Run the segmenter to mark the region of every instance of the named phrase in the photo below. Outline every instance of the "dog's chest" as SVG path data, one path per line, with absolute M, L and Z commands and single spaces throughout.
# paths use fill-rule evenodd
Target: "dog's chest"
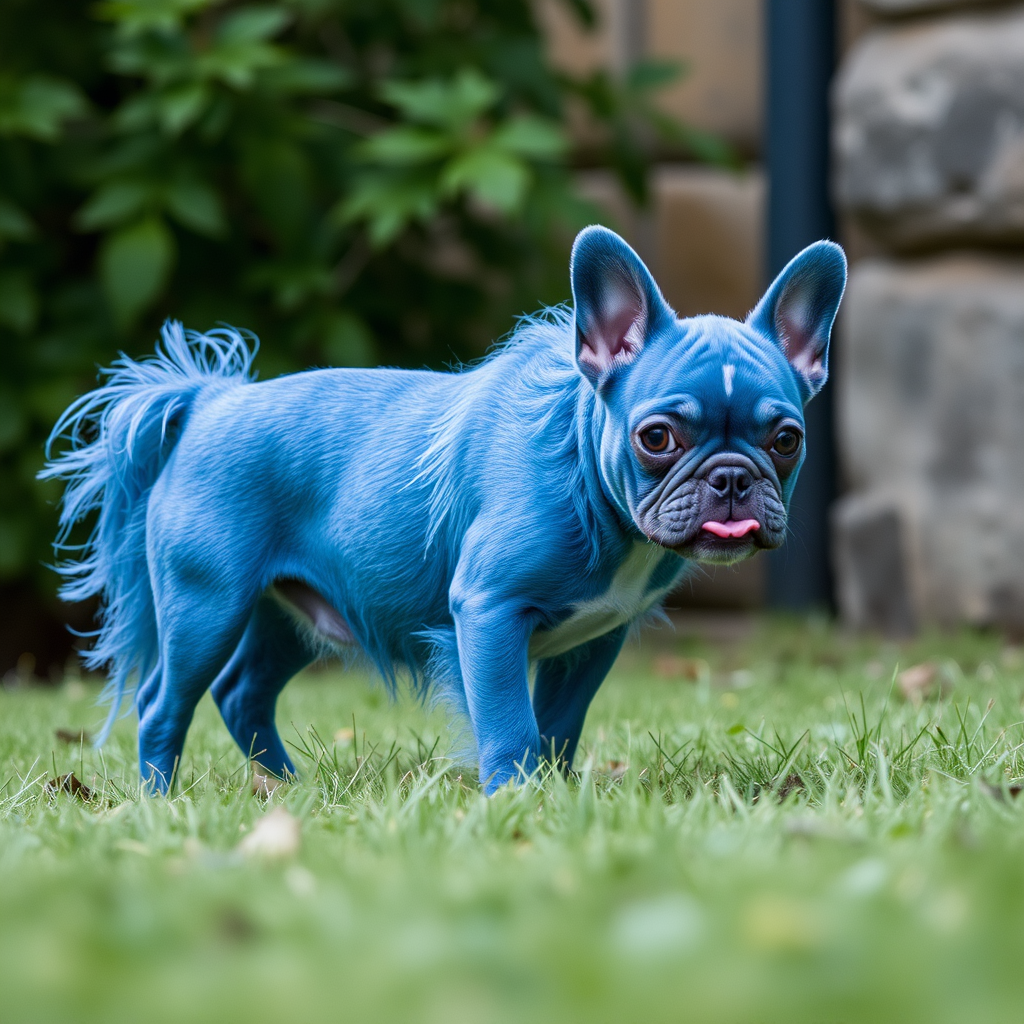
M 657 572 L 665 559 L 673 557 L 654 543 L 636 543 L 617 570 L 607 590 L 599 596 L 576 605 L 568 617 L 551 630 L 538 630 L 531 638 L 529 653 L 531 658 L 546 658 L 556 656 L 606 633 L 646 612 L 669 591 L 675 575 L 663 581 L 664 572 Z

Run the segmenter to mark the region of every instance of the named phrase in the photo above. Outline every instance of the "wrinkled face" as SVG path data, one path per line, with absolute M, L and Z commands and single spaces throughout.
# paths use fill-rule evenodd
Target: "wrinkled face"
M 845 285 L 846 267 L 841 248 L 827 241 L 806 248 L 782 272 L 744 323 L 713 315 L 678 320 L 666 304 L 645 266 L 624 241 L 607 229 L 592 227 L 580 233 L 574 246 L 572 268 L 578 366 L 597 392 L 594 418 L 600 470 L 610 497 L 645 537 L 688 558 L 708 562 L 732 562 L 781 545 L 786 535 L 787 507 L 805 452 L 803 406 L 826 381 L 828 338 Z
M 786 534 L 786 506 L 804 456 L 804 421 L 798 384 L 784 355 L 774 346 L 766 346 L 754 331 L 724 317 L 703 317 L 678 322 L 660 337 L 649 341 L 646 351 L 602 395 L 604 410 L 600 458 L 603 476 L 643 535 L 685 557 L 706 562 L 732 562 L 780 545 Z

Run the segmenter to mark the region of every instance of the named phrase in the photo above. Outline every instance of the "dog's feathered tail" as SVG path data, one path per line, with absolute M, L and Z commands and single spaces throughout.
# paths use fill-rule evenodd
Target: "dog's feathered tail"
M 111 367 L 101 371 L 102 386 L 77 399 L 60 418 L 47 443 L 47 465 L 39 477 L 65 481 L 55 551 L 68 559 L 56 567 L 64 579 L 60 595 L 69 602 L 99 596 L 101 624 L 92 647 L 83 656 L 88 668 L 109 667 L 108 698 L 112 706 L 98 743 L 106 738 L 133 679 L 138 683 L 158 667 L 158 645 L 154 605 L 146 556 L 146 514 L 148 497 L 173 447 L 184 421 L 198 394 L 214 383 L 243 383 L 252 379 L 252 362 L 258 342 L 228 327 L 202 334 L 184 330 L 180 322 L 166 321 L 154 356 L 136 361 L 122 354 Z M 99 512 L 88 540 L 81 544 L 70 542 L 73 526 L 94 512 Z M 54 458 L 52 448 L 63 437 L 69 447 Z

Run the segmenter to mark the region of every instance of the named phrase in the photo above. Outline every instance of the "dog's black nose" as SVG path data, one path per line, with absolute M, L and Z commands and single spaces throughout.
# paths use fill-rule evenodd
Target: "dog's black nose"
M 712 470 L 707 477 L 708 484 L 715 493 L 724 498 L 731 498 L 735 500 L 743 500 L 749 493 L 754 481 L 749 471 L 739 466 L 719 466 Z

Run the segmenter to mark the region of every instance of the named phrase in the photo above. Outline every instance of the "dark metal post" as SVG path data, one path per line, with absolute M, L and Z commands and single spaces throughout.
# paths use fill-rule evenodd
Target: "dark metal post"
M 766 275 L 769 282 L 800 249 L 817 239 L 834 236 L 834 223 L 829 195 L 829 86 L 835 63 L 835 13 L 833 0 L 766 0 L 766 106 L 765 129 L 768 188 Z M 832 386 L 828 384 L 806 409 L 808 452 L 791 505 L 790 536 L 783 548 L 768 556 L 768 600 L 774 606 L 794 609 L 829 608 L 832 602 L 828 521 L 828 510 L 835 493 Z

